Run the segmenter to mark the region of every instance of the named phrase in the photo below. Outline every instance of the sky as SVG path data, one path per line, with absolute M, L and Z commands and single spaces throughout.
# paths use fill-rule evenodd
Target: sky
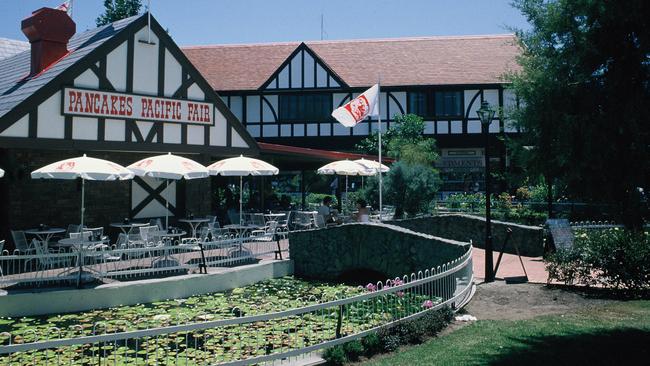
M 321 14 L 324 26 L 323 39 L 331 40 L 447 35 L 510 34 L 509 27 L 529 29 L 526 19 L 510 5 L 510 0 L 323 0 L 151 0 L 152 14 L 179 45 L 226 44 L 321 40 Z M 0 0 L 0 37 L 22 40 L 26 40 L 20 29 L 20 22 L 33 11 L 42 7 L 56 7 L 64 0 Z M 96 27 L 95 20 L 103 10 L 103 0 L 73 0 L 73 20 L 77 23 L 77 32 Z M 144 10 L 148 0 L 142 0 Z

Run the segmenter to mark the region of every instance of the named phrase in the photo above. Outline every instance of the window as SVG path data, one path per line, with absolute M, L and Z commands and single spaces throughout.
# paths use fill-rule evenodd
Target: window
M 463 91 L 419 91 L 417 92 L 409 92 L 409 99 L 408 112 L 415 114 L 424 118 L 438 118 L 463 117 Z
M 302 94 L 298 95 L 279 95 L 279 117 L 280 121 L 294 121 L 311 122 L 326 121 L 330 119 L 330 115 L 332 111 L 331 96 L 328 94 Z
M 409 95 L 409 113 L 415 114 L 422 117 L 425 117 L 430 115 L 427 109 L 427 93 L 423 92 L 410 92 Z
M 435 113 L 436 117 L 454 117 L 463 116 L 462 97 L 463 93 L 459 91 L 447 91 L 443 92 L 435 92 Z

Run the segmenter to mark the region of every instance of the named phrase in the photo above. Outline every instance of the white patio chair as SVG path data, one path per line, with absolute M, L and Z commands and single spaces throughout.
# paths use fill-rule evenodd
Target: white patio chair
M 19 252 L 19 254 L 34 254 L 36 251 L 33 241 L 31 243 L 27 241 L 24 231 L 17 231 L 11 230 L 11 235 L 15 245 L 15 247 Z
M 34 244 L 37 257 L 38 261 L 38 265 L 39 269 L 44 270 L 48 270 L 57 268 L 61 268 L 70 267 L 72 262 L 72 257 L 68 256 L 59 257 L 53 256 L 61 252 L 51 248 L 46 248 L 44 243 L 37 240 L 33 240 L 32 243 Z
M 277 250 L 274 251 L 275 257 L 277 259 L 282 259 L 280 240 L 282 233 L 278 232 L 277 221 L 269 221 L 267 226 L 260 230 L 253 230 L 251 233 L 251 239 L 256 242 L 271 242 L 275 241 L 277 244 Z
M 4 247 L 5 243 L 5 240 L 0 240 L 0 256 L 4 255 L 3 254 Z M 0 263 L 0 277 L 1 277 L 5 276 L 3 274 L 1 262 Z
M 162 222 L 160 218 L 156 218 L 154 219 L 150 219 L 149 224 L 150 226 L 154 226 L 158 228 L 158 230 L 162 231 L 164 228 Z

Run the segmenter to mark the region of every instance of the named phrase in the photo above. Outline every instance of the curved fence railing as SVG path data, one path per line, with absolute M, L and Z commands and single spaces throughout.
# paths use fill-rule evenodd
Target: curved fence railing
M 360 295 L 337 299 L 308 299 L 306 306 L 267 314 L 240 316 L 243 312 L 233 309 L 233 318 L 195 322 L 184 322 L 179 318 L 176 325 L 147 328 L 140 325 L 129 331 L 130 325 L 114 319 L 95 324 L 90 335 L 74 337 L 63 329 L 51 328 L 48 334 L 24 334 L 19 338 L 9 333 L 0 333 L 0 365 L 67 365 L 71 364 L 108 365 L 158 364 L 165 365 L 208 365 L 217 364 L 240 365 L 292 359 L 328 347 L 364 336 L 380 328 L 418 317 L 428 312 L 447 306 L 457 308 L 465 304 L 473 296 L 472 247 L 463 256 L 447 264 L 383 282 L 368 285 Z M 80 331 L 89 325 L 79 325 Z M 210 319 L 209 313 L 202 319 Z

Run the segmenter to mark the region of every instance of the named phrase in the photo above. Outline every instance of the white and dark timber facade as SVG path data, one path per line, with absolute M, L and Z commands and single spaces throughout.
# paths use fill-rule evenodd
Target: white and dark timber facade
M 355 144 L 378 128 L 377 120 L 369 120 L 350 129 L 338 124 L 330 115 L 331 111 L 381 80 L 380 111 L 384 131 L 393 124 L 396 114 L 412 113 L 424 117 L 426 134 L 436 139 L 442 155 L 439 163 L 445 183 L 443 191 L 466 191 L 483 181 L 483 151 L 484 141 L 480 122 L 476 113 L 482 101 L 488 101 L 492 106 L 507 109 L 516 105 L 516 99 L 504 82 L 505 73 L 516 70 L 516 57 L 520 52 L 513 35 L 429 37 L 418 38 L 234 45 L 184 47 L 183 51 L 202 73 L 232 112 L 244 125 L 252 137 L 261 142 L 333 150 L 353 151 Z M 494 149 L 491 153 L 498 169 L 506 170 L 507 153 L 498 136 L 517 133 L 507 122 L 497 116 L 489 128 Z
M 31 180 L 29 172 L 58 160 L 86 154 L 126 165 L 148 156 L 170 152 L 187 156 L 204 164 L 226 157 L 242 154 L 252 156 L 259 155 L 259 147 L 236 117 L 180 49 L 152 16 L 149 31 L 147 14 L 126 19 L 95 29 L 75 34 L 75 25 L 64 12 L 43 7 L 23 22 L 23 32 L 30 38 L 31 48 L 0 60 L 0 166 L 7 172 L 0 182 L 0 230 L 21 229 L 41 223 L 58 227 L 79 221 L 80 182 Z M 126 217 L 141 219 L 165 216 L 165 198 L 170 201 L 169 214 L 179 218 L 187 213 L 206 214 L 213 211 L 211 193 L 216 178 L 174 182 L 167 187 L 161 181 L 137 178 L 126 182 L 91 182 L 87 184 L 88 225 L 105 226 Z M 67 28 L 59 34 L 41 34 L 49 30 L 28 23 L 64 22 Z

